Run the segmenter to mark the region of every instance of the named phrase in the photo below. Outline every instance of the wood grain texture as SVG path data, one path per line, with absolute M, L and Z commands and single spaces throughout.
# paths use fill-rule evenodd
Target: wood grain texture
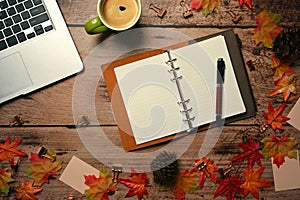
M 230 159 L 242 151 L 237 145 L 244 135 L 260 138 L 264 136 L 258 132 L 259 126 L 265 121 L 261 114 L 267 112 L 267 103 L 271 102 L 275 108 L 282 104 L 282 94 L 271 97 L 266 96 L 274 88 L 273 73 L 270 67 L 272 63 L 271 59 L 273 54 L 270 49 L 260 48 L 260 55 L 254 55 L 253 50 L 257 47 L 253 39 L 253 30 L 256 26 L 255 19 L 260 12 L 264 10 L 280 14 L 282 18 L 280 25 L 285 27 L 295 25 L 300 27 L 300 5 L 298 0 L 252 0 L 255 10 L 250 10 L 244 6 L 240 8 L 237 0 L 220 0 L 221 7 L 205 18 L 202 11 L 193 11 L 193 16 L 185 20 L 181 15 L 180 0 L 142 0 L 142 15 L 136 27 L 145 27 L 162 28 L 167 31 L 177 31 L 192 38 L 196 38 L 219 32 L 232 27 L 242 41 L 241 51 L 245 62 L 252 60 L 256 69 L 252 71 L 247 67 L 247 71 L 256 102 L 258 112 L 255 117 L 243 120 L 224 126 L 220 137 L 213 149 L 206 155 L 213 160 L 218 167 L 226 167 L 229 163 Z M 49 149 L 53 149 L 57 154 L 59 159 L 63 160 L 63 171 L 73 154 L 98 169 L 106 166 L 104 160 L 96 158 L 91 151 L 91 146 L 84 146 L 90 142 L 93 142 L 93 138 L 87 137 L 85 142 L 79 138 L 79 133 L 86 129 L 88 134 L 101 129 L 110 144 L 95 145 L 96 150 L 106 152 L 110 145 L 122 150 L 122 146 L 118 133 L 104 79 L 100 77 L 95 83 L 95 88 L 85 88 L 92 91 L 87 96 L 95 99 L 95 107 L 91 110 L 74 115 L 77 109 L 72 106 L 74 94 L 84 99 L 86 94 L 77 93 L 73 88 L 80 74 L 37 91 L 23 97 L 17 98 L 0 106 L 0 140 L 1 144 L 9 136 L 13 139 L 22 138 L 24 142 L 18 147 L 27 153 L 36 152 L 39 146 L 44 146 Z M 59 4 L 81 57 L 85 62 L 94 48 L 116 34 L 116 32 L 108 32 L 96 35 L 88 35 L 83 28 L 85 22 L 96 15 L 96 8 L 97 0 L 58 0 Z M 202 146 L 206 133 L 201 132 L 194 135 L 188 135 L 187 139 L 191 138 L 192 142 L 188 145 L 179 140 L 176 147 L 178 151 L 185 151 L 179 156 L 180 170 L 189 169 L 193 166 L 193 161 L 198 158 L 199 150 Z M 80 194 L 58 180 L 57 176 L 51 179 L 49 184 L 43 185 L 44 190 L 37 196 L 42 200 L 50 200 L 54 199 L 65 200 L 69 194 L 73 194 L 76 200 L 84 199 Z M 274 192 L 274 187 L 260 190 L 260 197 L 269 200 L 300 199 L 300 190 L 294 190 L 279 192 Z M 223 196 L 213 198 L 217 186 L 208 180 L 202 189 L 197 190 L 195 194 L 188 194 L 186 199 L 214 199 L 219 200 L 226 198 Z M 24 171 L 30 164 L 28 158 L 22 158 L 20 168 L 14 175 L 15 182 L 11 184 L 11 193 L 8 198 L 1 194 L 0 199 L 14 199 L 15 193 L 13 189 L 17 187 L 21 180 L 28 180 Z M 146 172 L 152 183 L 149 194 L 142 199 L 174 199 L 172 192 L 162 192 L 157 185 L 153 184 L 152 173 Z M 135 156 L 124 161 L 121 153 L 117 151 L 106 153 L 106 161 L 112 157 L 124 162 L 127 167 L 136 164 Z M 152 10 L 148 7 L 150 3 L 167 9 L 167 15 L 162 19 L 158 18 Z M 151 152 L 159 152 L 169 143 L 165 143 L 140 150 L 134 153 L 142 155 Z M 263 164 L 266 168 L 263 175 L 263 179 L 273 180 L 270 160 L 263 159 Z M 283 114 L 287 115 L 299 97 L 299 93 L 290 97 Z M 119 190 L 109 199 L 123 199 L 128 190 L 125 186 L 119 185 Z M 8 127 L 17 114 L 25 121 L 22 127 Z M 300 141 L 299 131 L 285 123 L 286 132 Z M 230 9 L 242 16 L 242 20 L 235 25 L 227 12 Z M 140 159 L 137 168 L 141 168 L 154 159 L 145 157 Z M 299 58 L 292 67 L 296 70 L 298 80 L 300 72 L 300 63 Z M 237 194 L 236 199 L 256 199 L 250 195 L 243 197 Z M 9 166 L 7 162 L 0 162 L 0 168 Z M 127 178 L 130 172 L 126 171 L 120 175 Z M 245 163 L 243 163 L 240 170 L 246 169 Z M 264 134 L 272 134 L 273 130 L 269 130 Z M 84 126 L 76 129 L 76 124 Z M 129 200 L 138 199 L 135 197 L 129 198 Z M 91 117 L 95 112 L 96 118 Z M 277 136 L 281 134 L 276 131 Z M 167 40 L 171 38 L 163 38 Z M 88 122 L 89 126 L 85 126 Z
M 0 125 L 8 126 L 16 115 L 20 115 L 26 123 L 23 125 L 74 125 L 80 120 L 79 116 L 74 117 L 73 112 L 76 107 L 72 107 L 73 96 L 76 94 L 77 90 L 74 90 L 74 86 L 77 76 L 74 76 L 51 86 L 5 104 L 0 106 Z M 282 95 L 277 95 L 273 97 L 268 97 L 267 94 L 274 89 L 273 78 L 273 73 L 270 68 L 272 64 L 272 50 L 262 48 L 260 55 L 254 55 L 252 52 L 256 46 L 253 37 L 252 28 L 245 29 L 235 28 L 234 30 L 239 36 L 242 42 L 242 52 L 245 62 L 251 59 L 254 63 L 256 70 L 251 71 L 247 67 L 247 71 L 255 99 L 257 103 L 258 112 L 256 117 L 236 122 L 247 124 L 260 124 L 263 119 L 260 115 L 266 111 L 268 101 L 275 103 L 274 106 L 278 106 L 282 101 Z M 96 85 L 96 89 L 87 94 L 95 98 L 95 109 L 84 113 L 79 114 L 88 117 L 92 114 L 90 112 L 96 112 L 97 119 L 89 122 L 92 124 L 107 124 L 116 125 L 111 108 L 111 104 L 107 92 L 105 83 L 102 76 L 99 81 L 94 83 Z M 99 43 L 101 37 L 91 36 L 87 35 L 81 27 L 71 27 L 70 30 L 83 61 L 89 54 Z M 168 30 L 175 30 L 181 33 L 185 34 L 191 38 L 197 38 L 225 30 L 216 28 L 207 29 L 199 28 L 183 28 L 177 29 L 171 28 Z M 287 113 L 292 107 L 299 95 L 292 95 L 288 103 L 285 113 Z M 298 61 L 294 66 L 297 72 L 300 72 L 299 66 Z
M 32 152 L 36 152 L 39 146 L 43 146 L 49 149 L 53 149 L 57 154 L 57 159 L 63 160 L 63 169 L 59 171 L 62 173 L 72 156 L 76 156 L 99 170 L 103 167 L 110 168 L 110 166 L 103 165 L 103 160 L 96 159 L 89 153 L 81 142 L 76 129 L 60 128 L 55 127 L 51 128 L 19 128 L 15 129 L 5 128 L 0 131 L 10 136 L 12 140 L 19 138 L 23 139 L 22 143 L 18 147 L 29 155 Z M 216 166 L 220 168 L 226 167 L 234 156 L 242 152 L 236 143 L 242 141 L 242 135 L 257 135 L 257 129 L 250 126 L 245 126 L 241 129 L 240 127 L 224 127 L 220 138 L 212 150 L 207 155 L 207 157 L 213 159 Z M 81 199 L 81 194 L 64 184 L 58 180 L 59 176 L 53 176 L 48 184 L 43 184 L 43 192 L 37 195 L 39 199 L 48 200 L 56 199 L 61 200 L 66 199 L 69 194 L 73 194 L 76 198 Z M 194 160 L 198 158 L 199 150 L 206 134 L 199 133 L 194 137 L 193 135 L 193 140 L 188 149 L 185 153 L 178 157 L 179 165 L 179 170 L 192 169 Z M 300 190 L 296 190 L 279 192 L 274 193 L 274 187 L 260 190 L 260 196 L 266 199 L 279 200 L 284 200 L 287 196 L 291 199 L 298 199 L 300 196 Z M 209 180 L 207 180 L 202 189 L 198 189 L 195 194 L 187 194 L 187 199 L 213 199 L 213 195 L 218 186 Z M 147 175 L 150 179 L 152 186 L 148 188 L 149 194 L 142 199 L 174 199 L 172 192 L 162 192 L 157 185 L 152 182 L 152 172 L 147 172 Z M 10 185 L 12 189 L 17 187 L 21 180 L 28 180 L 24 170 L 31 165 L 28 158 L 21 158 L 21 162 L 18 171 L 13 175 L 16 181 Z M 103 130 L 106 134 L 108 139 L 117 146 L 119 145 L 119 139 L 115 132 L 117 127 L 104 127 Z M 266 168 L 263 174 L 262 178 L 266 179 L 273 182 L 272 178 L 271 161 L 266 159 L 262 159 L 263 164 Z M 109 199 L 123 199 L 128 189 L 120 184 L 118 186 L 119 190 Z M 142 154 L 151 151 L 157 151 L 162 148 L 166 144 L 161 144 L 136 153 Z M 124 152 L 109 155 L 118 158 L 120 163 L 129 165 L 131 161 L 122 160 Z M 237 195 L 236 199 L 254 199 L 250 194 L 245 198 L 241 196 Z M 121 177 L 127 177 L 130 175 L 129 171 L 126 171 L 121 174 Z M 7 162 L 0 162 L 0 168 L 9 166 Z M 246 169 L 246 163 L 241 163 L 240 172 Z M 149 162 L 148 158 L 146 155 L 144 159 L 140 159 L 140 163 Z M 106 146 L 98 145 L 99 150 L 105 151 Z M 13 189 L 9 199 L 14 199 L 15 193 Z M 293 132 L 293 128 L 287 127 L 286 132 Z M 299 140 L 300 136 L 295 134 L 296 139 Z M 224 199 L 222 196 L 214 199 Z M 102 159 L 109 159 L 109 156 Z M 2 143 L 5 138 L 1 138 Z M 129 199 L 137 199 L 133 197 Z

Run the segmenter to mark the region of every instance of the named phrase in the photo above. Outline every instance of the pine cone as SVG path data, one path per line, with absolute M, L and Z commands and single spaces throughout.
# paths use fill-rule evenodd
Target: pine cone
M 285 62 L 290 61 L 296 60 L 299 57 L 300 53 L 300 31 L 298 27 L 290 27 L 285 29 L 278 35 L 274 41 L 273 46 L 273 51 L 276 57 L 280 60 Z
M 154 178 L 154 182 L 162 186 L 169 187 L 173 186 L 176 182 L 176 178 L 178 171 L 178 166 L 177 155 L 174 153 L 169 153 L 165 151 L 161 153 L 152 161 L 151 165 L 151 169 L 153 172 Z

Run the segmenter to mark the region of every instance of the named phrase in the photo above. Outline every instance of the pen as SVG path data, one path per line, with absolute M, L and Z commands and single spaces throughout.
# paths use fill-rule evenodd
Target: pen
M 218 58 L 217 63 L 217 83 L 216 88 L 217 86 L 216 95 L 216 121 L 218 125 L 221 121 L 222 116 L 223 102 L 223 87 L 225 75 L 225 63 L 223 59 L 224 58 Z

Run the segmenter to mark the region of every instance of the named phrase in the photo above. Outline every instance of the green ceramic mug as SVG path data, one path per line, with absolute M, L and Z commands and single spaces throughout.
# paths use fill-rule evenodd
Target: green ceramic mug
M 97 8 L 98 16 L 91 19 L 85 24 L 85 29 L 88 34 L 95 34 L 103 32 L 110 29 L 116 31 L 121 31 L 126 30 L 134 26 L 139 19 L 141 14 L 141 4 L 140 0 L 98 0 Z

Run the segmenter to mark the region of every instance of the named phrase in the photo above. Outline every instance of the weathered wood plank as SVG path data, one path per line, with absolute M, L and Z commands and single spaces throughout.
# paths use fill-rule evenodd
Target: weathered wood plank
M 29 154 L 36 151 L 40 145 L 53 150 L 57 153 L 57 159 L 63 160 L 63 169 L 59 172 L 62 172 L 73 155 L 78 157 L 98 169 L 105 167 L 110 168 L 104 164 L 109 159 L 113 157 L 128 168 L 130 167 L 140 168 L 135 165 L 134 156 L 132 156 L 132 160 L 124 160 L 124 152 L 120 151 L 112 152 L 101 159 L 97 159 L 90 154 L 87 150 L 88 146 L 84 146 L 77 133 L 77 130 L 57 127 L 49 128 L 18 128 L 12 129 L 3 127 L 0 131 L 0 138 L 1 144 L 9 135 L 13 141 L 18 138 L 24 139 L 18 148 Z M 227 166 L 232 158 L 239 153 L 242 152 L 236 143 L 242 141 L 242 135 L 257 136 L 257 130 L 250 126 L 244 126 L 243 128 L 237 127 L 224 127 L 219 140 L 212 150 L 206 156 L 215 161 L 214 163 L 217 167 L 222 168 Z M 178 156 L 179 166 L 180 170 L 191 169 L 194 161 L 199 155 L 199 150 L 205 138 L 205 133 L 199 133 L 195 136 L 188 136 L 175 143 L 176 152 L 180 152 L 181 148 L 183 154 Z M 66 199 L 69 194 L 72 194 L 79 198 L 80 194 L 58 180 L 58 176 L 54 176 L 49 183 L 43 185 L 44 190 L 38 195 L 39 199 Z M 279 192 L 274 192 L 274 186 L 260 191 L 260 197 L 264 197 L 265 199 L 284 200 L 288 195 L 290 199 L 298 199 L 300 196 L 300 190 L 295 190 Z M 188 194 L 186 199 L 212 199 L 217 186 L 208 179 L 202 189 L 198 189 L 195 194 Z M 164 192 L 160 191 L 158 186 L 153 183 L 152 173 L 148 170 L 147 175 L 150 179 L 150 182 L 153 186 L 149 188 L 149 194 L 144 199 L 175 199 L 171 192 Z M 154 157 L 149 157 L 146 153 L 152 152 L 157 153 L 163 151 L 166 144 L 156 146 L 137 151 L 135 155 L 140 158 L 138 161 L 142 167 L 146 163 L 150 163 Z M 20 166 L 18 170 L 14 175 L 16 182 L 10 184 L 12 189 L 16 188 L 22 180 L 28 180 L 27 175 L 23 171 L 31 165 L 28 158 L 22 158 Z M 112 144 L 120 147 L 119 140 L 116 127 L 104 127 L 103 130 Z M 262 159 L 263 164 L 266 168 L 262 177 L 267 180 L 273 182 L 271 166 L 270 160 Z M 111 199 L 123 199 L 128 190 L 125 186 L 118 185 L 119 189 Z M 300 136 L 290 126 L 285 129 L 291 136 L 295 137 L 299 142 Z M 109 147 L 107 146 L 98 145 L 98 152 L 105 151 Z M 9 166 L 8 162 L 4 161 L 0 163 L 0 168 Z M 242 163 L 238 173 L 246 169 L 246 163 Z M 120 177 L 129 177 L 129 171 L 124 171 Z M 10 195 L 12 199 L 16 192 L 12 191 Z M 252 195 L 248 195 L 246 199 L 253 199 Z M 185 143 L 191 139 L 192 143 Z M 224 197 L 219 197 L 215 199 L 224 199 Z M 255 165 L 255 170 L 259 167 Z M 93 131 L 94 127 L 89 131 Z M 189 149 L 185 150 L 186 146 Z M 92 138 L 87 140 L 94 140 Z
M 242 8 L 238 6 L 238 1 L 236 0 L 231 1 L 229 0 L 220 1 L 220 8 L 214 10 L 212 14 L 205 16 L 202 11 L 193 11 L 193 16 L 187 19 L 182 17 L 182 8 L 180 5 L 180 0 L 172 1 L 174 0 L 166 0 L 158 2 L 155 5 L 161 8 L 167 8 L 167 13 L 163 19 L 158 18 L 153 10 L 149 9 L 149 5 L 156 2 L 149 0 L 142 0 L 142 15 L 137 25 L 144 26 L 169 26 L 174 27 L 178 26 L 193 27 L 193 26 L 206 27 L 221 26 L 226 27 L 230 26 L 234 27 L 247 26 L 256 26 L 255 19 L 260 11 L 267 10 L 282 15 L 282 23 L 287 25 L 300 21 L 300 14 L 299 3 L 295 0 L 274 1 L 272 0 L 259 0 L 253 1 L 254 9 L 252 10 L 248 9 L 245 5 Z M 93 17 L 97 15 L 96 7 L 97 5 L 97 0 L 88 1 L 88 0 L 79 1 L 65 0 L 59 0 L 58 2 L 68 24 L 83 24 Z M 242 20 L 238 24 L 233 23 L 230 15 L 227 11 L 232 10 L 234 13 L 242 16 Z M 190 0 L 185 2 L 189 4 Z
M 80 118 L 79 116 L 84 115 L 91 118 L 91 112 L 96 112 L 97 118 L 89 122 L 92 124 L 115 124 L 111 108 L 111 104 L 106 89 L 106 85 L 102 78 L 95 85 L 95 92 L 88 93 L 92 98 L 96 98 L 95 103 L 95 110 L 83 112 L 73 117 L 75 107 L 71 107 L 74 93 L 74 83 L 77 78 L 76 76 L 60 82 L 51 86 L 28 95 L 23 98 L 19 98 L 8 103 L 0 106 L 0 125 L 8 125 L 13 119 L 15 115 L 20 115 L 26 121 L 25 125 L 74 125 Z M 282 102 L 282 95 L 277 95 L 273 97 L 268 97 L 267 94 L 273 90 L 274 86 L 272 77 L 273 73 L 270 67 L 272 63 L 272 51 L 266 49 L 262 49 L 260 55 L 254 55 L 252 50 L 256 47 L 252 33 L 252 28 L 248 29 L 233 29 L 239 36 L 242 42 L 242 51 L 245 62 L 252 60 L 256 68 L 253 72 L 247 68 L 249 78 L 258 109 L 257 117 L 237 122 L 247 124 L 261 124 L 263 120 L 261 114 L 267 111 L 267 101 L 274 103 L 274 107 L 278 107 Z M 87 36 L 83 29 L 79 27 L 71 27 L 70 29 L 83 61 L 87 56 L 99 43 L 99 40 L 105 39 L 100 36 Z M 187 35 L 192 38 L 200 37 L 224 30 L 222 29 L 180 28 L 182 29 L 165 29 L 168 30 L 175 30 Z M 285 115 L 290 110 L 300 95 L 292 95 L 285 111 Z M 294 67 L 299 75 L 300 69 L 298 60 Z M 85 97 L 86 93 L 81 95 Z

